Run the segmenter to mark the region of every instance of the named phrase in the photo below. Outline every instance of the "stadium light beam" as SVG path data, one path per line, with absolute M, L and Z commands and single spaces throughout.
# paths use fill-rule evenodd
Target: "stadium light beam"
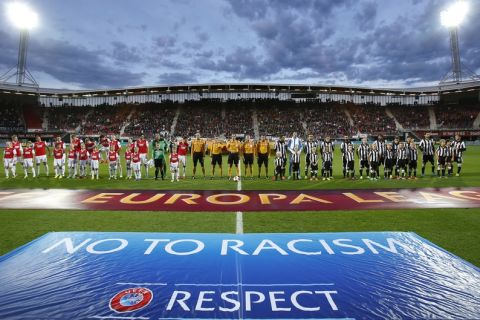
M 26 67 L 29 36 L 29 31 L 37 27 L 39 21 L 37 13 L 25 3 L 15 1 L 17 2 L 6 3 L 6 13 L 11 23 L 20 30 L 20 36 L 18 56 L 16 71 L 12 68 L 6 73 L 0 77 L 0 82 L 8 82 L 11 78 L 16 77 L 16 84 L 20 86 L 27 85 L 31 85 L 38 87 L 37 83 Z
M 466 16 L 468 12 L 469 8 L 469 4 L 464 1 L 457 1 L 447 9 L 441 12 L 440 15 L 442 25 L 449 28 L 453 28 L 458 27 L 462 23 Z
M 12 24 L 17 28 L 21 30 L 32 30 L 38 26 L 38 16 L 36 12 L 32 10 L 29 6 L 23 3 L 17 2 L 13 2 L 6 5 L 7 10 L 7 14 Z
M 452 69 L 444 78 L 441 82 L 442 83 L 450 82 L 447 80 L 452 80 L 456 83 L 460 83 L 463 79 L 462 70 L 462 66 L 460 58 L 460 53 L 458 35 L 458 27 L 464 20 L 469 10 L 469 4 L 465 1 L 459 1 L 454 2 L 450 7 L 440 13 L 441 24 L 449 30 L 450 38 Z M 472 79 L 476 80 L 477 76 L 468 70 Z

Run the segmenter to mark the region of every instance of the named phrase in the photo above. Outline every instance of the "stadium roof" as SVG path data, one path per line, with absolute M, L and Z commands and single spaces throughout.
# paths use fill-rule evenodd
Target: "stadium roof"
M 180 85 L 165 85 L 141 87 L 133 87 L 110 89 L 80 90 L 73 90 L 46 88 L 39 88 L 27 86 L 20 86 L 13 84 L 0 84 L 0 92 L 9 93 L 50 96 L 77 97 L 128 95 L 135 95 L 171 93 L 206 92 L 278 92 L 301 93 L 325 93 L 375 95 L 393 95 L 444 94 L 456 92 L 472 91 L 480 89 L 480 81 L 471 81 L 457 84 L 444 84 L 436 86 L 408 88 L 374 88 L 351 86 L 338 86 L 307 84 L 271 84 L 249 83 L 186 84 Z

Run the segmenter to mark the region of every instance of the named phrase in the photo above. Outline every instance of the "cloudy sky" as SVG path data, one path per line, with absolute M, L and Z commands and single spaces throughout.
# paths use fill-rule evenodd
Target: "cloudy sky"
M 216 0 L 86 0 L 76 1 L 54 0 L 23 0 L 33 6 L 40 16 L 40 26 L 31 33 L 28 61 L 28 67 L 42 87 L 65 88 L 110 88 L 162 84 L 240 82 L 326 84 L 398 87 L 434 84 L 446 74 L 450 67 L 449 39 L 447 30 L 440 25 L 439 13 L 454 0 Z M 459 32 L 463 64 L 480 74 L 480 0 L 470 0 L 470 12 Z M 18 44 L 18 33 L 6 18 L 4 0 L 2 0 L 0 26 L 0 74 L 16 64 Z

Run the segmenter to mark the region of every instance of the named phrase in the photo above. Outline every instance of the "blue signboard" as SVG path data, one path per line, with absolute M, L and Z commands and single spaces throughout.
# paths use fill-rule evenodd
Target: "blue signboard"
M 2 291 L 0 319 L 178 319 L 182 318 L 209 319 L 307 319 L 340 318 L 363 319 L 386 318 L 480 318 L 480 269 L 412 233 L 391 232 L 355 233 L 275 234 L 244 234 L 99 233 L 69 232 L 65 233 L 50 233 L 0 258 L 0 287 Z

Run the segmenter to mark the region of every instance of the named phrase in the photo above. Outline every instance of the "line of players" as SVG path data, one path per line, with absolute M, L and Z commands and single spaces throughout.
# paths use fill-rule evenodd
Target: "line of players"
M 16 177 L 18 163 L 23 164 L 24 178 L 28 178 L 30 172 L 33 177 L 38 177 L 42 164 L 47 178 L 49 174 L 47 155 L 53 154 L 55 178 L 61 179 L 66 176 L 66 168 L 68 168 L 67 178 L 87 178 L 87 168 L 92 179 L 99 179 L 99 163 L 108 163 L 109 179 L 117 179 L 117 174 L 123 179 L 123 172 L 120 155 L 121 145 L 114 134 L 109 138 L 102 135 L 98 144 L 88 137 L 83 142 L 77 135 L 72 135 L 68 150 L 61 137 L 57 137 L 53 144 L 52 152 L 46 142 L 42 140 L 41 136 L 37 134 L 35 143 L 29 142 L 24 146 L 18 141 L 18 137 L 14 134 L 12 141 L 8 141 L 4 150 L 4 165 L 6 178 Z M 130 139 L 123 154 L 126 166 L 126 178 L 140 180 L 142 175 L 141 170 L 142 164 L 145 169 L 145 177 L 149 177 L 149 167 L 155 166 L 155 179 L 158 179 L 160 173 L 163 180 L 166 174 L 166 164 L 167 142 L 157 134 L 152 142 L 152 159 L 148 160 L 149 147 L 148 142 L 143 135 L 135 141 Z M 170 151 L 169 158 L 170 167 L 172 174 L 172 180 L 179 180 L 179 172 L 178 163 L 182 162 L 184 166 L 184 177 L 186 168 L 186 156 L 188 145 L 181 142 Z
M 151 143 L 151 157 L 149 161 L 149 143 L 143 135 L 135 141 L 129 140 L 124 155 L 126 166 L 126 178 L 141 180 L 143 165 L 145 177 L 149 178 L 149 167 L 155 166 L 155 179 L 164 179 L 166 175 L 167 152 L 169 161 L 172 181 L 178 181 L 180 177 L 180 168 L 183 168 L 183 179 L 186 175 L 186 157 L 190 147 L 193 164 L 193 177 L 195 179 L 197 164 L 200 164 L 204 177 L 205 173 L 204 159 L 208 149 L 211 159 L 211 179 L 215 176 L 216 166 L 223 177 L 222 158 L 223 151 L 226 147 L 228 154 L 228 178 L 232 178 L 233 166 L 235 170 L 235 177 L 239 176 L 239 161 L 242 156 L 245 167 L 245 177 L 253 177 L 253 165 L 256 157 L 259 179 L 263 168 L 267 179 L 270 150 L 270 144 L 264 135 L 257 143 L 247 136 L 243 144 L 233 136 L 226 142 L 219 139 L 213 140 L 209 147 L 199 134 L 191 141 L 191 147 L 186 138 L 178 143 L 170 143 L 158 134 Z M 340 145 L 344 178 L 355 179 L 355 159 L 359 160 L 359 175 L 362 180 L 364 170 L 368 178 L 377 180 L 380 176 L 380 166 L 384 166 L 384 178 L 417 179 L 418 145 L 410 137 L 403 143 L 398 137 L 389 145 L 380 134 L 375 142 L 368 144 L 367 139 L 362 139 L 362 143 L 356 148 L 347 136 Z M 114 134 L 109 138 L 101 135 L 98 145 L 94 140 L 87 138 L 83 141 L 73 134 L 68 151 L 60 137 L 56 138 L 53 151 L 55 178 L 65 178 L 65 167 L 68 166 L 68 178 L 86 178 L 88 166 L 92 179 L 99 179 L 99 163 L 108 163 L 109 179 L 116 179 L 118 174 L 122 179 L 123 173 L 120 157 L 121 145 Z M 305 153 L 305 164 L 304 177 L 313 180 L 318 180 L 319 163 L 322 159 L 321 176 L 325 181 L 333 178 L 333 157 L 335 146 L 329 136 L 319 142 L 314 140 L 311 134 L 304 142 L 294 133 L 288 143 L 284 136 L 275 142 L 274 180 L 286 180 L 286 167 L 289 163 L 289 179 L 301 179 L 300 166 L 302 154 Z M 425 173 L 425 167 L 429 162 L 434 175 L 436 159 L 437 175 L 442 177 L 453 174 L 453 163 L 457 164 L 457 176 L 461 173 L 463 154 L 466 150 L 465 144 L 457 134 L 454 141 L 440 140 L 437 149 L 428 132 L 418 146 L 422 153 L 422 177 Z M 30 170 L 33 177 L 38 176 L 42 163 L 47 177 L 49 173 L 47 157 L 51 150 L 38 134 L 34 143 L 28 142 L 24 149 L 15 134 L 4 150 L 4 163 L 6 177 L 15 176 L 18 159 L 23 158 L 24 177 L 27 178 Z

